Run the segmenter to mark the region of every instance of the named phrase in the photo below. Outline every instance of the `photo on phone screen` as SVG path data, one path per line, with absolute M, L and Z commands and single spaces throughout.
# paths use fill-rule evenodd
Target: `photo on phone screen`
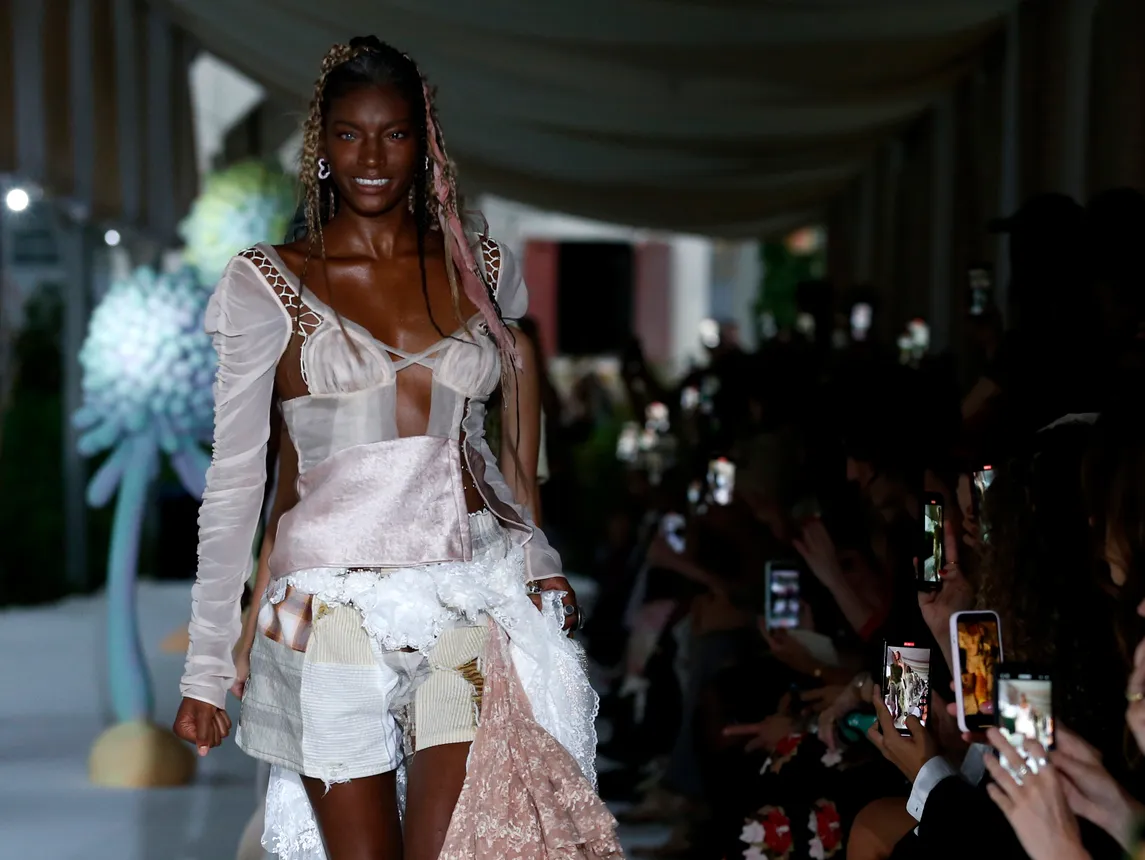
M 993 286 L 991 270 L 987 267 L 977 266 L 969 269 L 968 276 L 968 286 L 969 296 L 968 301 L 969 313 L 974 316 L 980 316 L 986 313 L 990 305 Z
M 942 496 L 933 493 L 923 500 L 923 545 L 921 550 L 920 573 L 921 587 L 928 589 L 935 589 L 941 585 L 941 572 L 945 563 L 944 505 Z
M 664 403 L 657 402 L 653 402 L 646 407 L 645 414 L 645 429 L 655 433 L 664 434 L 668 432 L 670 428 L 669 409 Z
M 661 533 L 672 550 L 678 554 L 682 554 L 686 548 L 685 534 L 686 530 L 686 521 L 683 515 L 671 512 L 662 516 L 660 527 Z
M 917 647 L 912 643 L 893 645 L 888 643 L 886 647 L 883 678 L 883 697 L 896 729 L 902 734 L 908 734 L 907 717 L 913 715 L 925 726 L 928 719 L 931 649 Z
M 852 306 L 850 319 L 851 335 L 853 340 L 861 342 L 866 340 L 871 328 L 873 313 L 871 305 L 865 302 L 857 302 Z
M 725 506 L 731 503 L 735 482 L 735 464 L 726 458 L 719 458 L 709 462 L 707 479 L 709 495 L 713 504 Z
M 1052 749 L 1054 741 L 1054 720 L 1052 708 L 1052 683 L 1050 673 L 1029 667 L 1001 664 L 996 669 L 996 709 L 999 731 L 1025 757 L 1027 741 L 1037 741 L 1047 750 Z M 1016 770 L 1019 763 L 1007 763 L 1011 771 Z
M 616 452 L 617 459 L 621 462 L 632 463 L 637 460 L 641 442 L 641 428 L 636 422 L 628 422 L 623 427 L 618 438 Z
M 956 676 L 961 678 L 960 688 L 956 688 L 959 726 L 964 731 L 978 731 L 996 724 L 995 711 L 995 668 L 1003 659 L 999 618 L 994 612 L 958 612 L 951 618 L 952 642 Z
M 994 478 L 994 471 L 991 465 L 986 465 L 973 473 L 971 482 L 974 512 L 978 520 L 979 539 L 984 543 L 988 541 L 990 529 L 984 511 L 984 505 L 985 495 Z
M 766 602 L 765 615 L 767 627 L 771 629 L 794 629 L 799 626 L 801 611 L 800 573 L 798 564 L 790 562 L 769 562 L 766 568 Z

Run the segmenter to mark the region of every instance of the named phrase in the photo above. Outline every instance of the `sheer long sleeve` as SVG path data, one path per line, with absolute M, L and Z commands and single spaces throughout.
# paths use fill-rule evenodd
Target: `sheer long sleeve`
M 232 651 L 241 631 L 240 598 L 252 561 L 252 546 L 261 509 L 266 478 L 266 459 L 275 371 L 292 333 L 289 313 L 251 261 L 238 256 L 230 262 L 209 303 L 204 326 L 212 336 L 219 360 L 215 389 L 214 451 L 199 516 L 198 569 L 192 595 L 189 650 L 180 689 L 183 696 L 200 700 L 222 708 L 235 675 Z
M 561 557 L 548 541 L 542 529 L 538 527 L 526 507 L 517 502 L 484 436 L 483 427 L 484 407 L 475 411 L 479 418 L 466 426 L 467 438 L 477 450 L 484 462 L 483 477 L 488 486 L 502 503 L 509 505 L 533 532 L 524 547 L 527 580 L 533 580 L 562 575 Z M 518 262 L 512 252 L 500 244 L 496 297 L 504 318 L 508 321 L 520 320 L 526 316 L 529 306 L 529 293 Z

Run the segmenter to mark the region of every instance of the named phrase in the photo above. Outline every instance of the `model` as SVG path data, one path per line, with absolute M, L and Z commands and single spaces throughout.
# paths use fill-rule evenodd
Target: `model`
M 525 315 L 528 294 L 513 257 L 464 214 L 428 88 L 412 59 L 371 36 L 333 47 L 325 58 L 304 130 L 301 172 L 309 232 L 291 245 L 254 247 L 233 259 L 211 299 L 206 321 L 219 354 L 214 457 L 200 514 L 199 565 L 193 596 L 190 644 L 175 731 L 205 754 L 230 733 L 224 700 L 229 687 L 243 697 L 237 744 L 271 766 L 263 844 L 286 860 L 619 857 L 614 819 L 594 792 L 596 696 L 588 683 L 579 647 L 566 634 L 580 618 L 575 598 L 534 516 L 540 423 L 536 355 L 505 323 Z M 269 437 L 281 431 L 277 485 L 247 623 L 241 622 L 239 604 L 263 499 Z M 500 384 L 503 396 L 501 457 L 495 459 L 484 436 L 485 402 Z

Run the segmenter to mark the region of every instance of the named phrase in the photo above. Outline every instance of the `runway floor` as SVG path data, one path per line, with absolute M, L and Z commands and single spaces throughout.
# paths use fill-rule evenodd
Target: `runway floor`
M 87 780 L 87 755 L 95 738 L 110 722 L 105 690 L 104 603 L 101 596 L 70 600 L 50 607 L 0 611 L 0 652 L 10 656 L 0 663 L 0 839 L 0 860 L 232 860 L 255 803 L 255 763 L 229 742 L 203 760 L 195 783 L 187 788 L 131 791 L 94 788 Z M 184 657 L 162 651 L 160 643 L 186 621 L 190 584 L 141 583 L 138 600 L 143 640 L 155 684 L 156 722 L 169 726 L 179 703 L 178 684 Z M 660 828 L 641 828 L 621 831 L 626 846 L 659 841 L 665 832 Z

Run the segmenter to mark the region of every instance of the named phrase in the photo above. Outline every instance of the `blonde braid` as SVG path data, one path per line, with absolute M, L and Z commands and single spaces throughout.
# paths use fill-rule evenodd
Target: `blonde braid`
M 352 48 L 348 45 L 336 44 L 330 48 L 322 62 L 320 76 L 316 82 L 307 118 L 303 127 L 303 141 L 299 166 L 305 201 L 305 208 L 308 236 L 308 246 L 300 277 L 300 288 L 305 286 L 310 263 L 317 244 L 326 282 L 326 287 L 329 300 L 330 286 L 329 278 L 326 272 L 326 251 L 324 241 L 321 205 L 321 185 L 318 175 L 318 155 L 324 124 L 322 113 L 322 101 L 328 76 L 332 71 L 365 52 L 369 48 Z M 334 313 L 343 335 L 356 357 L 360 359 L 360 350 L 348 333 L 341 315 L 335 309 Z M 333 195 L 331 195 L 331 205 L 328 217 L 334 216 Z
M 334 44 L 322 61 L 320 76 L 316 82 L 306 122 L 303 127 L 303 142 L 300 160 L 300 171 L 305 197 L 305 209 L 309 241 L 309 245 L 300 280 L 304 282 L 316 242 L 324 265 L 326 256 L 322 231 L 321 204 L 321 189 L 318 177 L 318 156 L 323 128 L 322 101 L 327 78 L 330 72 L 364 52 L 364 49 L 355 49 L 343 44 Z

